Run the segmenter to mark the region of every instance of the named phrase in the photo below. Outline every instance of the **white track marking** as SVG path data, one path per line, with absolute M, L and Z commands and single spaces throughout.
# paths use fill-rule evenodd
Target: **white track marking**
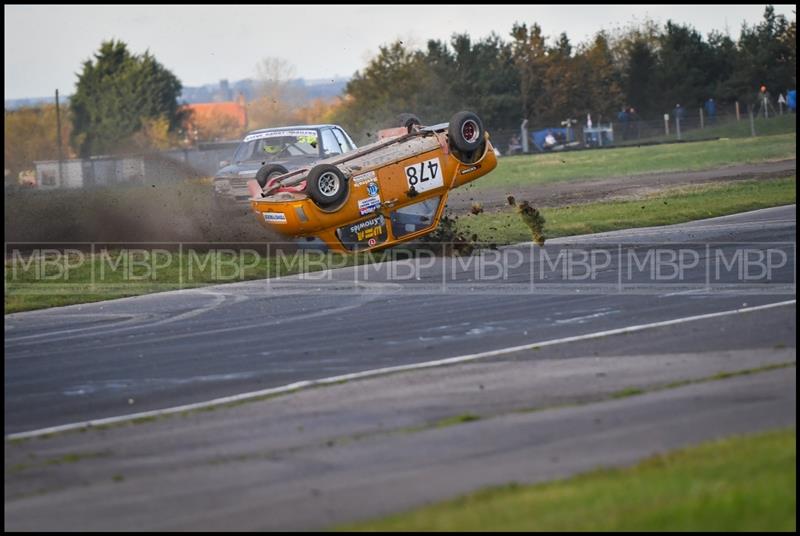
M 382 297 L 382 295 L 365 295 L 367 299 L 360 299 L 354 303 L 348 305 L 325 309 L 316 312 L 292 316 L 288 318 L 280 318 L 269 321 L 261 321 L 254 323 L 236 325 L 222 328 L 206 329 L 202 331 L 203 335 L 215 335 L 228 334 L 239 331 L 251 331 L 257 329 L 262 329 L 272 326 L 278 326 L 288 322 L 294 322 L 344 313 L 361 307 L 365 304 Z M 148 338 L 148 343 L 159 343 L 170 341 L 194 338 L 198 336 L 196 332 L 191 332 L 153 337 Z M 135 340 L 104 343 L 103 349 L 109 349 L 142 344 Z M 26 355 L 6 357 L 6 361 L 21 359 L 27 359 Z M 47 355 L 51 356 L 59 354 L 61 350 L 53 349 Z M 106 332 L 99 335 L 106 335 Z
M 414 364 L 382 368 L 320 379 L 301 381 L 278 387 L 219 398 L 208 401 L 120 416 L 104 418 L 55 426 L 31 431 L 7 435 L 6 440 L 24 439 L 96 426 L 109 425 L 144 418 L 156 417 L 200 409 L 267 396 L 291 392 L 311 387 L 394 373 L 456 364 L 543 347 L 599 338 L 701 320 L 757 311 L 796 304 L 796 299 L 786 301 L 719 312 L 686 317 L 646 324 L 637 325 L 563 338 L 549 340 L 517 346 Z
M 116 315 L 133 317 L 123 322 L 111 325 L 101 324 L 86 327 L 67 329 L 24 336 L 7 338 L 6 343 L 24 344 L 27 340 L 46 338 L 50 343 L 88 336 L 94 337 L 133 330 L 151 328 L 198 316 L 218 307 L 224 303 L 227 295 L 220 292 L 205 291 L 199 294 L 211 295 L 213 301 L 209 304 L 198 307 L 174 316 L 159 316 L 159 313 L 125 314 Z M 248 296 L 231 294 L 234 303 L 241 301 Z M 78 315 L 62 315 L 62 318 L 70 318 Z M 62 337 L 58 335 L 67 335 Z

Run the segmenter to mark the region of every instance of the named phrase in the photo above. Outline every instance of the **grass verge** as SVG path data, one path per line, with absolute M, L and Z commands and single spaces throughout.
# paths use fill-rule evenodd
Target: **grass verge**
M 685 141 L 704 140 L 710 138 L 748 138 L 752 136 L 750 123 L 748 115 L 742 115 L 741 121 L 737 121 L 733 118 L 722 119 L 716 124 L 707 122 L 707 126 L 703 129 L 695 128 L 683 132 L 681 138 Z M 766 118 L 760 117 L 754 118 L 754 128 L 757 136 L 771 136 L 796 132 L 796 114 L 785 114 L 781 116 Z M 677 141 L 673 122 L 671 126 L 673 130 L 670 136 L 662 136 L 640 140 L 645 143 L 657 142 L 664 143 L 673 143 Z M 618 142 L 617 145 L 636 145 L 638 141 L 632 140 Z
M 380 520 L 342 527 L 346 530 L 373 531 L 632 531 L 732 531 L 796 531 L 796 429 L 792 429 L 725 439 L 652 457 L 630 468 L 598 470 L 564 480 L 530 486 L 512 485 L 487 489 L 449 501 Z
M 734 138 L 683 144 L 672 144 L 585 151 L 579 151 L 501 158 L 496 169 L 492 173 L 474 183 L 474 190 L 491 189 L 506 189 L 517 186 L 526 186 L 545 183 L 652 173 L 703 170 L 726 166 L 792 158 L 796 158 L 796 133 L 750 138 Z
M 568 207 L 542 208 L 541 212 L 546 221 L 544 233 L 547 238 L 611 231 L 620 229 L 674 224 L 700 219 L 721 216 L 751 210 L 796 203 L 796 184 L 794 176 L 780 179 L 746 181 L 674 188 L 648 196 L 640 200 L 592 203 Z M 499 212 L 487 212 L 480 214 L 463 216 L 458 220 L 459 230 L 468 235 L 476 234 L 480 241 L 506 244 L 532 240 L 530 230 L 515 212 L 509 209 Z

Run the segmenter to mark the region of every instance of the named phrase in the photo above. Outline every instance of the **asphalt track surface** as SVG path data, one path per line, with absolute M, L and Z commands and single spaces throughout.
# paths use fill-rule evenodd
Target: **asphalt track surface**
M 354 284 L 352 269 L 336 270 L 325 280 L 286 279 L 267 289 L 262 282 L 178 292 L 6 317 L 6 433 L 200 400 L 293 381 L 519 346 L 486 359 L 350 381 L 229 407 L 21 441 L 5 442 L 5 528 L 11 530 L 309 530 L 390 514 L 493 484 L 548 481 L 599 467 L 626 465 L 650 455 L 712 439 L 796 425 L 795 206 L 790 206 L 664 228 L 631 230 L 557 242 L 614 250 L 608 242 L 628 244 L 641 253 L 657 243 L 665 250 L 731 253 L 737 249 L 789 251 L 769 277 L 744 280 L 732 270 L 710 280 L 705 270 L 689 269 L 681 281 L 655 281 L 639 273 L 619 287 L 619 257 L 601 270 L 593 288 L 577 287 L 558 270 L 531 271 L 527 256 L 500 281 L 476 283 L 474 270 L 449 272 L 434 262 L 416 279 L 391 281 L 379 270 Z M 681 322 L 539 347 L 532 343 L 676 319 Z M 455 425 L 451 418 L 465 415 L 480 419 Z M 720 380 L 719 372 L 749 372 Z M 642 394 L 617 398 L 634 387 Z M 529 251 L 524 244 L 508 250 Z
M 453 259 L 422 259 L 417 271 L 396 263 L 334 270 L 301 278 L 246 282 L 5 316 L 5 435 L 53 426 L 176 406 L 308 380 L 392 366 L 412 364 L 595 332 L 789 300 L 796 296 L 795 275 L 796 208 L 788 206 L 661 228 L 638 229 L 551 241 L 552 261 L 564 245 L 611 252 L 600 259 L 594 280 L 569 278 L 583 268 L 544 263 L 534 245 L 521 245 L 476 258 L 465 269 Z M 768 277 L 747 282 L 735 264 L 717 274 L 702 259 L 718 250 L 732 260 L 738 248 L 758 250 L 780 249 L 786 258 L 775 257 Z M 685 270 L 681 277 L 657 281 L 650 266 L 638 269 L 626 253 L 631 249 L 642 260 L 654 246 L 664 253 L 694 250 L 701 257 L 698 267 Z

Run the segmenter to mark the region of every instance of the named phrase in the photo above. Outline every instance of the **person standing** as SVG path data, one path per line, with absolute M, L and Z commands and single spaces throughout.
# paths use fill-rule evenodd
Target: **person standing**
M 713 98 L 709 98 L 704 104 L 704 108 L 707 118 L 709 125 L 715 124 L 716 114 L 716 104 Z
M 623 139 L 627 140 L 629 136 L 629 115 L 626 107 L 622 107 L 621 111 L 618 113 L 617 118 L 621 124 L 623 133 Z
M 629 112 L 629 123 L 631 126 L 631 135 L 635 135 L 636 139 L 639 139 L 640 133 L 639 116 L 634 107 L 630 107 Z
M 685 111 L 683 107 L 678 103 L 675 107 L 673 117 L 678 120 L 683 121 L 685 118 Z

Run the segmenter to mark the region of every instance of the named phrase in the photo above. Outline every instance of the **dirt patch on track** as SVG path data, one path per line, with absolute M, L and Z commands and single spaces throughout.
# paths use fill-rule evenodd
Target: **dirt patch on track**
M 506 206 L 508 194 L 528 200 L 537 207 L 558 207 L 590 202 L 633 199 L 670 187 L 685 185 L 744 180 L 782 178 L 796 173 L 796 159 L 734 166 L 701 171 L 658 173 L 615 177 L 600 179 L 588 179 L 523 186 L 509 187 L 505 189 L 490 189 L 477 191 L 465 187 L 453 192 L 448 201 L 448 208 L 456 212 L 468 212 L 474 202 L 480 202 L 485 210 L 495 210 Z
M 237 213 L 218 214 L 213 210 L 210 184 L 185 182 L 169 185 L 120 186 L 90 189 L 60 190 L 47 192 L 27 191 L 5 192 L 5 242 L 46 242 L 55 243 L 78 242 L 271 242 L 281 238 L 262 227 L 247 206 Z

